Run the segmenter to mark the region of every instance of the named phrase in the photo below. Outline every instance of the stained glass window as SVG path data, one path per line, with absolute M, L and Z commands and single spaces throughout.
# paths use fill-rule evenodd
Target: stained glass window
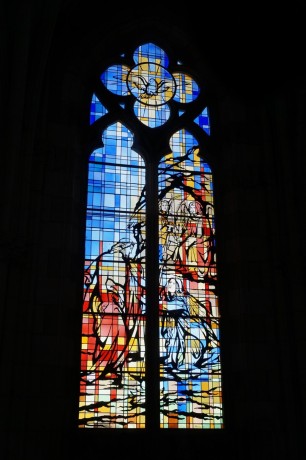
M 153 413 L 159 413 L 159 429 L 180 428 L 214 429 L 223 427 L 222 382 L 220 351 L 220 315 L 218 302 L 213 178 L 211 168 L 206 158 L 205 140 L 210 134 L 209 108 L 198 105 L 195 110 L 193 102 L 201 98 L 201 88 L 191 75 L 181 71 L 181 62 L 171 62 L 166 52 L 151 42 L 117 57 L 118 63 L 106 68 L 100 76 L 100 82 L 92 98 L 89 116 L 93 135 L 99 134 L 100 140 L 89 156 L 82 329 L 79 427 L 89 428 L 147 428 Z M 148 396 L 148 388 L 153 388 L 149 374 L 158 382 L 158 391 Z M 149 368 L 154 361 L 160 363 L 156 371 Z M 149 401 L 159 409 L 148 411 Z M 152 361 L 152 353 L 158 354 Z

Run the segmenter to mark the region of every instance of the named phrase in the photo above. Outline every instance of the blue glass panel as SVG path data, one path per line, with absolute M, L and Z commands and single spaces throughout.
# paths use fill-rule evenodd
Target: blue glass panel
M 99 118 L 107 113 L 107 110 L 99 100 L 95 94 L 93 94 L 92 101 L 91 100 L 90 119 L 90 124 L 94 123 Z
M 208 108 L 206 107 L 202 112 L 194 121 L 209 135 L 210 135 L 210 120 L 208 112 Z

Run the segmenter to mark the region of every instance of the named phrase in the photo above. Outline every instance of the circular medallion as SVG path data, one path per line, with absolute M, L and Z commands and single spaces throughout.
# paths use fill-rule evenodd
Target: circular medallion
M 129 90 L 140 103 L 151 106 L 157 106 L 165 104 L 174 96 L 176 89 L 176 83 L 173 77 L 163 66 L 150 62 L 145 62 L 135 66 L 127 75 L 127 83 Z

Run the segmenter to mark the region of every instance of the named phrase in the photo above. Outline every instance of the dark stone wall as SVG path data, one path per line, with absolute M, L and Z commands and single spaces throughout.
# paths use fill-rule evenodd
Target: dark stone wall
M 186 14 L 176 6 L 160 13 L 158 4 L 149 15 L 142 5 L 111 6 L 115 13 L 103 12 L 99 3 L 56 0 L 41 2 L 32 1 L 24 3 L 15 1 L 1 7 L 1 162 L 0 175 L 1 197 L 0 257 L 1 275 L 0 346 L 1 360 L 0 398 L 1 412 L 1 450 L 5 460 L 35 460 L 64 454 L 76 458 L 105 456 L 110 451 L 115 458 L 145 458 L 149 456 L 184 458 L 224 458 L 224 453 L 235 459 L 296 459 L 304 451 L 305 413 L 305 249 L 306 159 L 306 78 L 300 62 L 302 54 L 301 2 L 293 2 L 288 10 L 267 17 L 260 6 L 251 16 L 233 3 L 222 12 L 211 5 L 204 5 L 206 14 Z M 83 250 L 88 144 L 85 130 L 94 78 L 103 62 L 116 52 L 122 52 L 125 42 L 138 42 L 138 37 L 169 42 L 173 49 L 179 43 L 183 57 L 206 83 L 212 125 L 211 150 L 214 171 L 222 327 L 221 331 L 224 378 L 225 431 L 217 433 L 185 433 L 141 434 L 137 432 L 119 433 L 83 433 L 76 428 L 77 419 Z M 293 26 L 291 34 L 283 36 L 288 25 Z

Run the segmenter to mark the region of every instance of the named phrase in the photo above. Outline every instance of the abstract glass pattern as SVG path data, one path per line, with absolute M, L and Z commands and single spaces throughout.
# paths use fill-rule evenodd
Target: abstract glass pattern
M 95 150 L 90 156 L 88 178 L 85 268 L 82 337 L 80 416 L 80 426 L 89 427 L 144 428 L 144 385 L 145 359 L 144 350 L 145 312 L 145 199 L 144 195 L 145 175 L 144 163 L 140 156 L 131 149 L 132 141 L 131 133 L 119 122 L 105 130 L 103 141 L 105 147 Z
M 221 383 L 219 332 L 219 313 L 216 289 L 217 276 L 216 265 L 214 207 L 212 174 L 209 165 L 200 158 L 196 140 L 183 129 L 171 139 L 171 153 L 163 157 L 159 165 L 159 233 L 160 313 L 160 427 L 165 428 L 222 428 Z

